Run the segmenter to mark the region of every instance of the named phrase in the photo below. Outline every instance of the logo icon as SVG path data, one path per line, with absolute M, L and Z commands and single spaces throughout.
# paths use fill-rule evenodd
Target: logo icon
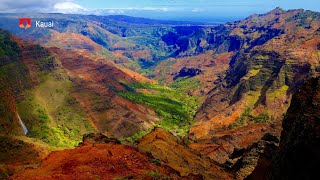
M 31 19 L 29 18 L 20 18 L 19 23 L 19 27 L 25 29 L 27 29 L 31 27 Z

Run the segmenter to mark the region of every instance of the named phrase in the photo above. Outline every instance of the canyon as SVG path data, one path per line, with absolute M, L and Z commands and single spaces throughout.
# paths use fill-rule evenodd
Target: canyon
M 311 158 L 319 159 L 318 154 L 313 148 L 318 147 L 318 104 L 320 65 L 320 13 L 301 9 L 287 11 L 277 8 L 265 14 L 254 15 L 242 20 L 224 24 L 194 25 L 171 21 L 167 24 L 161 21 L 121 16 L 104 16 L 53 14 L 29 15 L 45 21 L 55 18 L 55 25 L 51 28 L 31 28 L 22 30 L 14 25 L 18 15 L 0 14 L 0 146 L 0 178 L 17 179 L 202 179 L 278 179 L 282 177 L 293 178 L 292 174 L 286 174 L 289 170 L 297 172 L 297 176 L 302 177 L 315 169 L 299 168 L 301 163 L 308 163 L 300 159 L 293 159 L 309 152 Z M 293 166 L 288 167 L 287 162 L 292 162 Z M 301 150 L 305 146 L 310 147 L 305 151 Z M 292 155 L 289 149 L 296 149 Z M 306 141 L 303 145 L 302 135 Z

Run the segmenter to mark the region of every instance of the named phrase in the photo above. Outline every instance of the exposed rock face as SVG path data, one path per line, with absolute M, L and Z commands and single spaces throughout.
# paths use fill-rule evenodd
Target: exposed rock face
M 270 173 L 272 157 L 273 157 L 276 150 L 278 146 L 279 140 L 276 136 L 273 135 L 268 133 L 257 143 L 254 143 L 253 145 L 242 151 L 243 153 L 244 154 L 239 153 L 235 152 L 232 156 L 235 155 L 235 158 L 237 155 L 241 155 L 240 158 L 232 167 L 233 170 L 236 171 L 236 179 L 260 179 L 263 177 L 265 177 Z
M 198 75 L 202 73 L 202 70 L 200 69 L 193 68 L 189 68 L 183 67 L 185 68 L 182 68 L 178 74 L 179 75 L 177 75 L 172 79 L 174 80 L 178 79 L 180 77 L 193 77 Z
M 38 45 L 24 42 L 7 34 L 3 47 L 13 47 L 2 51 L 11 53 L 0 57 L 0 103 L 0 133 L 9 134 L 21 134 L 16 117 L 18 103 L 24 112 L 23 116 L 30 131 L 30 136 L 49 142 L 68 144 L 68 138 L 90 131 L 91 126 L 102 133 L 119 137 L 131 136 L 140 131 L 149 129 L 160 119 L 152 108 L 142 104 L 132 102 L 118 95 L 117 91 L 127 91 L 123 83 L 151 82 L 128 69 L 122 69 L 109 62 L 124 63 L 133 60 L 140 62 L 142 68 L 148 68 L 157 64 L 161 61 L 155 74 L 157 78 L 163 78 L 170 83 L 180 77 L 188 77 L 195 86 L 188 95 L 208 96 L 195 117 L 196 123 L 184 141 L 161 129 L 156 129 L 141 140 L 138 145 L 139 151 L 133 147 L 121 145 L 118 140 L 106 137 L 101 134 L 90 134 L 85 136 L 79 148 L 52 153 L 39 168 L 16 174 L 15 178 L 25 179 L 43 172 L 45 178 L 79 178 L 82 171 L 86 172 L 85 178 L 93 178 L 97 174 L 102 177 L 106 174 L 111 174 L 110 179 L 127 172 L 131 173 L 121 178 L 144 178 L 149 170 L 176 177 L 189 175 L 195 178 L 220 179 L 242 178 L 254 179 L 268 176 L 272 155 L 277 143 L 276 138 L 267 136 L 270 131 L 278 136 L 283 116 L 290 104 L 291 96 L 305 80 L 320 73 L 319 55 L 320 43 L 320 13 L 300 10 L 284 11 L 278 8 L 271 12 L 263 15 L 254 15 L 244 20 L 213 27 L 193 27 L 143 28 L 146 32 L 133 32 L 141 27 L 126 28 L 116 23 L 111 27 L 108 19 L 100 23 L 101 17 L 90 16 L 92 22 L 86 23 L 76 14 L 64 18 L 79 18 L 80 23 L 67 23 L 60 29 L 54 29 L 48 40 L 38 39 L 41 44 L 52 48 L 48 50 Z M 282 145 L 270 178 L 292 178 L 291 171 L 298 173 L 295 177 L 306 178 L 314 174 L 303 174 L 317 165 L 319 148 L 318 120 L 319 100 L 310 100 L 309 96 L 318 97 L 319 93 L 311 88 L 320 86 L 318 81 L 305 88 L 306 93 L 296 99 L 284 125 Z M 127 41 L 124 37 L 144 35 L 147 39 L 148 33 L 152 39 Z M 33 91 L 32 96 L 22 97 L 26 89 Z M 236 172 L 235 176 L 217 164 L 227 167 Z M 120 61 L 105 58 L 106 54 L 113 56 Z M 299 154 L 303 154 L 311 162 L 305 162 Z M 75 32 L 65 33 L 66 29 L 74 29 Z M 84 122 L 90 121 L 89 125 L 80 120 L 83 116 Z M 149 152 L 155 159 L 144 154 Z M 47 82 L 48 86 L 37 88 Z M 165 168 L 170 170 L 161 170 L 163 163 Z M 47 138 L 52 135 L 54 140 Z M 313 133 L 312 128 L 318 130 Z M 112 154 L 118 155 L 115 159 Z M 67 42 L 60 41 L 64 38 Z M 288 160 L 283 162 L 278 159 Z
M 181 176 L 186 176 L 192 174 L 198 175 L 199 177 L 203 176 L 207 179 L 233 179 L 233 174 L 216 165 L 213 161 L 206 157 L 201 155 L 184 144 L 180 140 L 170 133 L 157 127 L 154 131 L 142 138 L 138 144 L 138 148 L 140 151 L 149 153 L 153 155 L 157 159 L 179 172 Z
M 272 170 L 270 175 L 270 179 L 313 179 L 318 176 L 319 172 L 320 152 L 320 78 L 313 78 L 305 83 L 301 89 L 294 95 L 291 104 L 283 121 L 283 130 L 281 136 L 280 146 L 277 155 L 274 157 Z
M 220 124 L 224 126 L 234 122 L 239 115 L 236 111 L 244 111 L 246 107 L 251 108 L 254 115 L 258 115 L 264 112 L 269 112 L 269 117 L 273 116 L 274 120 L 281 120 L 283 113 L 289 108 L 291 95 L 309 78 L 320 74 L 319 67 L 319 52 L 317 46 L 320 39 L 319 33 L 320 13 L 300 10 L 282 11 L 284 10 L 276 9 L 266 14 L 251 16 L 241 21 L 227 24 L 232 30 L 228 36 L 233 36 L 237 35 L 244 43 L 240 49 L 234 48 L 235 53 L 230 62 L 230 67 L 225 73 L 224 79 L 216 84 L 210 92 L 195 117 L 196 123 L 190 132 L 199 138 L 209 135 L 219 128 L 216 124 Z M 313 17 L 313 22 L 306 21 L 306 17 Z M 230 41 L 236 44 L 231 46 L 238 46 L 239 42 Z M 306 28 L 309 24 L 311 28 Z M 304 38 L 307 34 L 308 38 Z
M 42 161 L 41 165 L 35 166 L 24 167 L 24 171 L 16 171 L 9 179 L 90 179 L 159 179 L 189 179 L 198 180 L 203 179 L 202 175 L 189 174 L 181 176 L 178 171 L 171 167 L 152 157 L 152 155 L 138 151 L 135 147 L 121 144 L 115 139 L 107 137 L 101 134 L 91 134 L 84 135 L 82 143 L 77 148 L 57 151 L 51 153 Z M 0 167 L 0 178 L 2 171 L 6 171 L 5 167 Z M 0 138 L 0 145 L 2 142 Z M 0 162 L 2 160 L 0 155 Z
M 79 145 L 83 145 L 88 143 L 93 144 L 104 144 L 111 143 L 120 144 L 120 141 L 118 139 L 114 138 L 110 138 L 100 133 L 96 134 L 97 133 L 89 133 L 91 134 L 87 134 L 83 136 L 83 139 L 81 144 Z
M 319 12 L 314 12 L 299 10 L 284 11 L 276 8 L 275 10 L 265 14 L 251 16 L 241 21 L 227 24 L 232 30 L 228 36 L 238 36 L 238 38 L 232 38 L 231 43 L 236 43 L 228 48 L 235 51 L 231 58 L 228 69 L 212 84 L 212 88 L 209 92 L 204 102 L 199 109 L 195 117 L 195 123 L 189 132 L 189 138 L 193 143 L 189 146 L 219 163 L 222 164 L 233 159 L 229 157 L 236 151 L 240 149 L 248 149 L 256 143 L 267 133 L 274 131 L 273 135 L 280 136 L 281 128 L 281 123 L 284 114 L 290 105 L 292 94 L 308 79 L 320 74 L 319 54 L 318 45 L 320 38 L 319 34 L 320 16 Z M 313 22 L 306 21 L 306 17 L 313 17 Z M 221 43 L 218 49 L 223 49 L 223 43 Z M 225 40 L 224 43 L 229 44 Z M 265 127 L 261 127 L 264 123 Z
M 189 143 L 191 148 L 198 151 L 202 154 L 208 156 L 208 157 L 222 165 L 226 163 L 235 152 L 239 150 L 245 150 L 254 144 L 259 142 L 260 140 L 270 129 L 267 124 L 257 124 L 248 126 L 234 130 L 226 131 L 220 133 L 216 133 L 216 134 L 205 139 L 198 140 L 194 143 Z
M 94 144 L 96 145 L 88 144 L 74 149 L 64 150 L 51 153 L 42 164 L 38 168 L 32 169 L 31 168 L 22 172 L 14 174 L 11 178 L 14 179 L 79 179 L 112 179 L 116 178 L 131 179 L 152 179 L 153 176 L 164 178 L 168 176 L 178 178 L 174 171 L 164 166 L 158 166 L 150 161 L 150 157 L 138 152 L 135 148 L 118 144 L 108 143 L 110 144 Z

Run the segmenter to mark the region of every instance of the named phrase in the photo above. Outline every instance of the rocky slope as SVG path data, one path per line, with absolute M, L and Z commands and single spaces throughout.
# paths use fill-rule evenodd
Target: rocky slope
M 317 169 L 320 158 L 319 154 L 320 146 L 320 128 L 319 124 L 320 110 L 320 78 L 313 78 L 305 83 L 299 91 L 294 95 L 290 106 L 283 121 L 283 130 L 281 134 L 281 139 L 279 149 L 273 158 L 272 171 L 271 169 L 270 179 L 313 179 L 318 176 Z
M 52 50 L 57 57 L 61 61 L 61 65 L 67 70 L 72 82 L 74 85 L 74 91 L 71 92 L 74 97 L 79 101 L 80 105 L 85 111 L 90 121 L 98 131 L 120 138 L 130 136 L 140 131 L 151 128 L 155 122 L 159 120 L 159 119 L 154 111 L 146 106 L 134 103 L 122 97 L 117 94 L 118 91 L 126 91 L 126 87 L 121 84 L 124 83 L 152 82 L 152 81 L 133 72 L 122 70 L 109 63 L 100 63 L 105 61 L 102 59 L 97 61 L 98 57 L 85 52 L 78 53 L 74 50 L 72 53 L 54 48 Z
M 232 24 L 233 28 L 231 33 L 243 42 L 240 49 L 232 58 L 230 62 L 230 67 L 226 72 L 224 79 L 213 88 L 208 95 L 207 98 L 195 117 L 197 124 L 190 132 L 200 138 L 215 132 L 215 129 L 230 125 L 241 115 L 246 116 L 245 109 L 251 109 L 246 113 L 256 118 L 252 121 L 267 114 L 269 120 L 273 119 L 275 120 L 280 119 L 288 107 L 291 95 L 308 78 L 319 74 L 319 31 L 320 17 L 318 13 L 300 10 L 284 11 L 280 9 L 276 9 L 266 14 L 253 16 L 241 21 Z M 245 117 L 244 123 L 250 123 Z
M 152 83 L 154 82 L 140 75 L 129 70 L 123 70 L 111 64 L 106 62 L 106 60 L 87 51 L 76 50 L 71 53 L 57 48 L 47 49 L 35 44 L 25 42 L 20 39 L 10 35 L 7 31 L 1 30 L 1 57 L 0 76 L 1 88 L 0 92 L 1 96 L 1 112 L 0 125 L 2 135 L 22 135 L 23 133 L 18 117 L 20 117 L 28 130 L 28 136 L 38 138 L 51 145 L 58 146 L 72 146 L 78 143 L 84 133 L 99 131 L 107 135 L 117 136 L 118 138 L 130 136 L 138 132 L 151 128 L 159 118 L 152 109 L 144 105 L 132 102 L 118 95 L 118 92 L 125 92 L 127 90 L 123 83 Z
M 282 118 L 290 104 L 292 94 L 297 91 L 301 84 L 311 77 L 319 75 L 319 33 L 320 17 L 318 13 L 308 11 L 298 10 L 284 11 L 280 9 L 276 9 L 266 14 L 252 16 L 242 21 L 229 24 L 233 26 L 232 34 L 242 41 L 241 47 L 231 58 L 229 67 L 224 76 L 216 81 L 197 113 L 195 117 L 196 122 L 189 132 L 189 139 L 195 143 L 190 144 L 203 154 L 207 154 L 211 158 L 220 163 L 224 163 L 228 161 L 235 150 L 249 147 L 260 140 L 267 133 L 271 133 L 276 136 L 280 136 Z M 243 131 L 243 128 L 248 130 Z
M 189 148 L 185 143 L 177 138 L 170 133 L 162 129 L 156 128 L 149 134 L 145 136 L 139 141 L 138 145 L 138 149 L 143 152 L 147 152 L 153 155 L 157 159 L 172 168 L 179 172 L 181 176 L 186 176 L 190 174 L 195 174 L 207 179 L 233 179 L 233 174 L 224 170 L 224 169 L 218 166 L 212 161 L 208 158 L 202 156 L 198 153 Z
M 40 166 L 15 173 L 10 179 L 155 179 L 172 177 L 170 178 L 178 178 L 179 176 L 174 170 L 164 165 L 153 163 L 151 157 L 146 154 L 138 152 L 135 148 L 128 146 L 119 144 L 118 142 L 100 135 L 100 136 L 91 135 L 91 138 L 84 138 L 82 145 L 74 149 L 58 151 L 52 153 L 42 162 Z M 190 179 L 186 177 L 181 179 Z

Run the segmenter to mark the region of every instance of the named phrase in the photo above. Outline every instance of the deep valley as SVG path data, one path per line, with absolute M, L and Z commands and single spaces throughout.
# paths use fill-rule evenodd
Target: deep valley
M 0 13 L 0 179 L 278 179 L 313 179 L 316 175 L 316 163 L 319 159 L 320 65 L 320 13 L 303 9 L 285 10 L 277 8 L 267 13 L 252 15 L 242 20 L 221 24 L 205 24 L 155 20 L 118 15 L 106 16 L 49 13 L 24 15 L 44 21 L 54 20 L 53 28 L 38 28 L 20 29 L 16 23 L 21 14 Z M 301 158 L 308 154 L 306 159 Z

